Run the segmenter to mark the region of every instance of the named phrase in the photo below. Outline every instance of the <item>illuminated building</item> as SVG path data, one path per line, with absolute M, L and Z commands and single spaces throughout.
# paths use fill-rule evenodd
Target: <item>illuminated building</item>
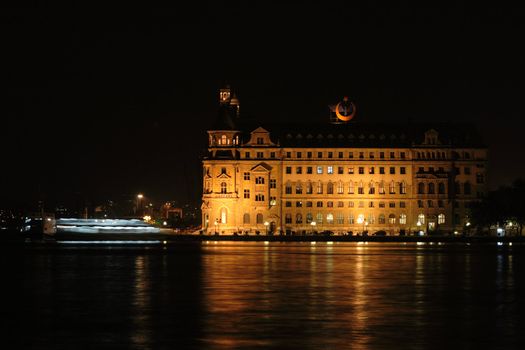
M 345 100 L 331 109 L 330 119 L 323 123 L 268 123 L 243 120 L 239 115 L 239 101 L 232 99 L 230 88 L 223 88 L 219 95 L 220 106 L 217 120 L 209 131 L 208 154 L 203 160 L 203 182 L 202 227 L 204 232 L 224 234 L 241 233 L 287 233 L 306 234 L 316 231 L 331 231 L 338 234 L 385 231 L 389 235 L 441 232 L 447 233 L 463 229 L 468 222 L 469 204 L 486 194 L 486 175 L 487 149 L 472 125 L 443 123 L 366 123 L 353 121 L 356 106 Z

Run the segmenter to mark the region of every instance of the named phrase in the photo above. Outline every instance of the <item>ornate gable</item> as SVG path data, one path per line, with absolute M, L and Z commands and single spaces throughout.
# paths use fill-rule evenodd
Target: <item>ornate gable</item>
M 254 172 L 268 172 L 272 170 L 272 167 L 266 163 L 262 162 L 263 163 L 260 163 L 251 168 L 251 171 Z

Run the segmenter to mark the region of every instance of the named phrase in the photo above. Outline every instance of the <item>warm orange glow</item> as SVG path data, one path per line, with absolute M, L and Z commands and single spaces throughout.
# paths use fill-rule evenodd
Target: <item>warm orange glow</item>
M 352 101 L 350 103 L 352 107 L 352 112 L 350 115 L 346 116 L 342 115 L 339 111 L 339 108 L 341 104 L 341 102 L 339 102 L 335 107 L 335 111 L 337 118 L 341 120 L 346 122 L 351 120 L 354 116 L 356 112 L 356 108 Z

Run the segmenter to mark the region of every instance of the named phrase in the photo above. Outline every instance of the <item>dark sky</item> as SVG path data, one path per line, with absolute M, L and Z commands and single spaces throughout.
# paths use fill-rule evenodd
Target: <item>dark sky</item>
M 470 121 L 476 124 L 490 148 L 490 186 L 494 188 L 525 175 L 525 156 L 522 150 L 524 78 L 521 69 L 525 62 L 522 51 L 525 18 L 522 10 L 495 2 L 491 5 L 470 7 L 458 0 L 448 7 L 441 2 L 421 2 L 417 7 L 406 1 L 394 1 L 385 6 L 380 1 L 307 1 L 284 5 L 279 1 L 200 1 L 191 6 L 155 8 L 144 2 L 141 6 L 112 7 L 107 2 L 85 8 L 68 4 L 42 5 L 38 2 L 18 8 L 4 8 L 0 11 L 4 92 L 2 137 L 1 204 L 33 202 L 41 195 L 51 202 L 63 201 L 75 192 L 96 200 L 143 192 L 153 199 L 198 203 L 201 184 L 200 156 L 205 148 L 207 126 L 211 124 L 217 109 L 217 91 L 224 82 L 230 83 L 239 96 L 242 113 L 263 120 L 321 120 L 326 117 L 327 106 L 347 95 L 357 104 L 359 121 L 413 120 L 418 121 Z

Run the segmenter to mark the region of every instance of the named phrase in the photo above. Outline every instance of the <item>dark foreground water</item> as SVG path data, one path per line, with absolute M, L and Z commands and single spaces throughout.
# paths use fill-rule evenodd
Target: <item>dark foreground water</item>
M 496 349 L 525 348 L 525 287 L 525 246 L 488 244 L 344 243 L 210 242 L 158 247 L 62 246 L 58 248 L 40 247 L 11 249 L 3 254 L 4 288 L 12 291 L 10 298 L 4 297 L 3 319 L 13 348 L 49 349 L 108 348 L 141 349 L 257 349 L 338 349 Z

